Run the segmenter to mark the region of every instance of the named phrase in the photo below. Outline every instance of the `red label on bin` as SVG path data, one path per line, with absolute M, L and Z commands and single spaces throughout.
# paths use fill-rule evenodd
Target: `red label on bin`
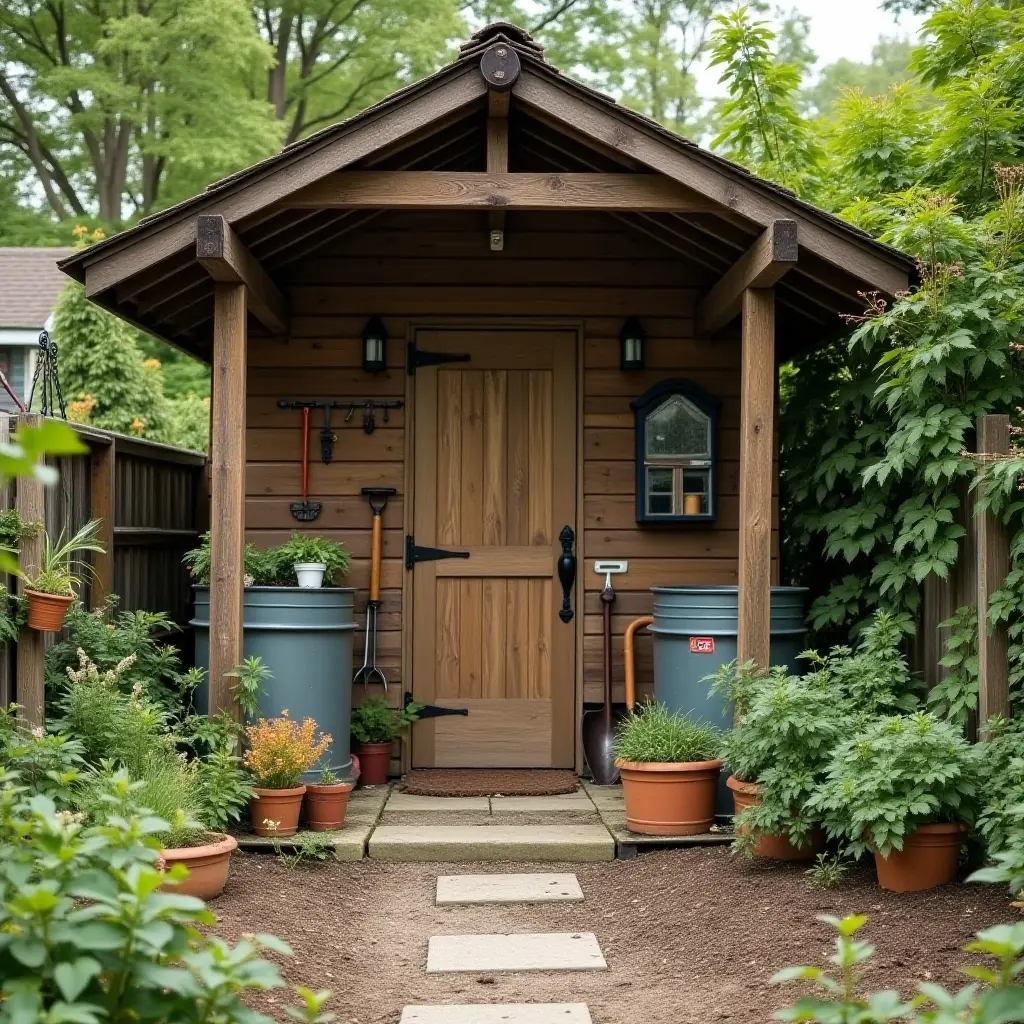
M 700 654 L 713 654 L 715 650 L 715 642 L 713 637 L 690 637 L 690 649 L 691 653 Z

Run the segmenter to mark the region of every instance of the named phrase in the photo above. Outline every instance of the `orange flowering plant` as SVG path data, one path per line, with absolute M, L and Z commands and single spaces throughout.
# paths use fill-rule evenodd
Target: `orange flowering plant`
M 252 773 L 258 787 L 270 789 L 288 789 L 299 785 L 302 774 L 312 768 L 326 751 L 333 739 L 330 734 L 322 733 L 318 741 L 316 721 L 308 717 L 300 723 L 289 718 L 286 709 L 279 718 L 260 719 L 257 724 L 245 727 L 249 747 L 244 756 L 244 763 Z

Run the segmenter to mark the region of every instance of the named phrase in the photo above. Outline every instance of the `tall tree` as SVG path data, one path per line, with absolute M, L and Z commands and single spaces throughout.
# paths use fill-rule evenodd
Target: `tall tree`
M 831 114 L 847 90 L 858 89 L 867 97 L 883 96 L 891 86 L 912 80 L 914 76 L 909 64 L 915 47 L 909 39 L 882 37 L 872 49 L 871 59 L 864 63 L 842 58 L 821 68 L 816 82 L 801 90 L 801 105 L 809 113 L 827 116 Z
M 256 34 L 247 0 L 8 0 L 0 6 L 0 149 L 12 149 L 31 170 L 35 187 L 57 218 L 95 214 L 113 226 L 198 191 L 212 179 L 274 151 L 280 132 L 265 101 L 253 98 L 248 83 L 271 67 L 272 55 Z

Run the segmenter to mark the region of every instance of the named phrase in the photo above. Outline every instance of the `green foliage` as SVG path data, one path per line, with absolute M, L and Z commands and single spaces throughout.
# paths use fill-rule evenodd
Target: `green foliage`
M 48 734 L 40 727 L 29 729 L 20 721 L 17 704 L 0 710 L 0 762 L 6 771 L 16 772 L 22 783 L 34 793 L 48 797 L 62 809 L 68 809 L 73 805 L 76 785 L 85 766 L 82 743 L 64 734 Z
M 929 691 L 927 699 L 929 708 L 938 715 L 963 727 L 967 724 L 970 714 L 977 709 L 978 699 L 977 610 L 970 606 L 962 606 L 953 616 L 941 623 L 939 627 L 947 627 L 950 631 L 944 643 L 946 652 L 939 663 L 950 671 Z
M 93 572 L 91 564 L 80 556 L 84 553 L 105 553 L 105 547 L 96 539 L 101 523 L 98 519 L 85 523 L 74 535 L 68 537 L 63 530 L 54 542 L 50 535 L 44 533 L 40 564 L 28 563 L 25 568 L 26 586 L 43 593 L 65 596 L 75 596 L 82 577 L 90 577 Z
M 273 678 L 273 674 L 259 656 L 250 656 L 232 670 L 225 674 L 237 680 L 232 687 L 233 695 L 245 717 L 254 718 L 258 716 L 261 696 L 265 695 L 265 682 Z
M 304 863 L 310 864 L 322 863 L 332 856 L 336 857 L 333 834 L 329 832 L 301 831 L 294 836 L 286 840 L 275 839 L 273 844 L 278 861 L 290 871 Z
M 247 586 L 260 586 L 273 585 L 281 582 L 282 568 L 277 554 L 280 548 L 260 549 L 250 542 L 245 545 L 244 554 L 244 569 Z M 183 560 L 197 584 L 208 585 L 210 581 L 211 563 L 211 534 L 207 532 L 201 535 L 199 546 L 186 553 Z
M 241 759 L 230 746 L 219 746 L 197 761 L 195 783 L 201 809 L 200 816 L 207 827 L 223 833 L 233 824 L 240 820 L 242 812 L 248 805 L 252 794 L 249 777 L 243 767 Z
M 331 585 L 337 578 L 348 574 L 351 557 L 343 545 L 330 539 L 293 531 L 288 541 L 275 550 L 281 571 L 288 571 L 294 574 L 294 565 L 304 563 L 320 563 L 326 565 L 323 581 L 325 585 Z
M 820 815 L 829 836 L 847 843 L 850 854 L 858 857 L 873 846 L 884 856 L 903 847 L 904 839 L 921 824 L 939 822 L 972 822 L 979 795 L 978 758 L 957 727 L 920 711 L 912 715 L 879 717 L 836 746 L 823 782 L 806 802 L 807 811 Z
M 375 743 L 390 742 L 395 739 L 418 718 L 423 705 L 413 702 L 407 705 L 400 711 L 390 708 L 382 697 L 371 697 L 352 710 L 351 729 L 352 738 L 359 743 Z
M 317 783 L 322 786 L 329 786 L 338 784 L 341 780 L 333 771 L 329 765 L 325 765 L 321 768 Z
M 822 889 L 833 889 L 838 888 L 847 871 L 847 866 L 840 855 L 832 855 L 821 853 L 816 856 L 814 865 L 805 871 L 810 883 Z
M 919 983 L 917 995 L 907 1002 L 894 990 L 860 995 L 860 979 L 874 953 L 874 946 L 856 937 L 868 919 L 861 915 L 850 915 L 842 919 L 825 916 L 818 918 L 836 931 L 835 952 L 829 959 L 832 971 L 811 966 L 787 968 L 773 976 L 772 985 L 797 981 L 811 984 L 813 994 L 804 995 L 795 1004 L 775 1013 L 776 1019 L 833 1024 L 880 1024 L 885 1021 L 904 1020 L 918 1024 L 965 1021 L 975 1024 L 1005 1024 L 1020 1020 L 1024 991 L 1019 979 L 1024 968 L 1024 924 L 1000 925 L 977 933 L 976 940 L 964 947 L 966 952 L 982 954 L 992 962 L 964 969 L 976 982 L 952 994 L 935 983 Z
M 626 761 L 653 763 L 677 763 L 709 761 L 719 758 L 722 745 L 721 731 L 713 725 L 695 721 L 677 712 L 670 712 L 665 705 L 648 700 L 619 724 L 614 741 L 614 751 L 617 758 Z

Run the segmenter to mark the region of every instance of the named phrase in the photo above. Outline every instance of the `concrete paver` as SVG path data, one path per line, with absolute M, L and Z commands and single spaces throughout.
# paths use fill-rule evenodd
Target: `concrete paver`
M 428 940 L 427 974 L 531 971 L 575 971 L 608 969 L 595 934 L 588 932 L 575 933 L 539 933 L 476 935 L 453 935 L 433 936 Z
M 592 1024 L 592 1019 L 586 1004 L 478 1004 L 474 1005 L 408 1006 L 404 1008 L 399 1024 Z
M 515 814 L 592 815 L 597 813 L 593 802 L 585 792 L 544 796 L 503 796 L 491 798 L 491 812 L 494 816 Z
M 567 824 L 559 825 L 477 825 L 417 826 L 385 825 L 377 827 L 369 839 L 368 854 L 371 858 L 399 861 L 484 861 L 507 860 L 585 862 L 612 860 L 615 854 L 614 842 L 608 830 L 601 824 Z
M 413 812 L 436 811 L 446 813 L 489 811 L 489 798 L 485 796 L 481 797 L 445 797 L 423 796 L 398 792 L 393 792 L 386 806 L 388 812 L 403 811 Z
M 576 875 L 567 873 L 517 873 L 507 874 L 450 875 L 437 877 L 436 904 L 441 905 L 470 905 L 520 903 L 581 902 L 584 897 Z

